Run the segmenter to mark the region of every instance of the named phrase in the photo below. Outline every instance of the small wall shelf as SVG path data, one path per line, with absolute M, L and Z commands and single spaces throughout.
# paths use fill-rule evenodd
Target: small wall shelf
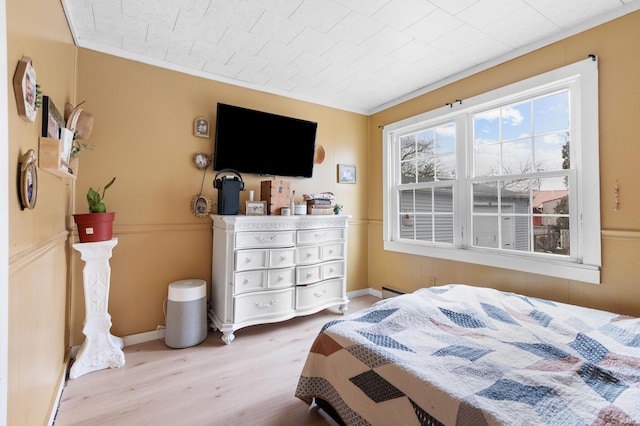
M 61 159 L 62 147 L 62 141 L 58 139 L 41 137 L 39 141 L 39 151 L 38 162 L 39 168 L 65 179 L 76 179 L 76 175 L 69 172 L 66 168 L 70 168 L 73 170 L 77 170 L 77 160 L 73 160 L 69 165 Z

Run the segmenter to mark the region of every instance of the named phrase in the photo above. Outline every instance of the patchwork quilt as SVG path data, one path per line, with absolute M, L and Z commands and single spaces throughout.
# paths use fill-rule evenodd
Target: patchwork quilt
M 445 286 L 428 288 L 378 302 L 369 308 L 325 324 L 312 346 L 300 377 L 295 396 L 311 404 L 316 397 L 329 403 L 346 425 L 640 425 L 640 318 L 636 318 L 484 288 L 452 284 Z

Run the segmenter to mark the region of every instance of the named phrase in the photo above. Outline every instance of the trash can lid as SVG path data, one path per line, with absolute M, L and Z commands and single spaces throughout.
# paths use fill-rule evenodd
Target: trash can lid
M 182 302 L 195 300 L 206 297 L 206 281 L 197 279 L 188 279 L 174 282 L 169 285 L 168 295 L 168 299 L 172 301 Z

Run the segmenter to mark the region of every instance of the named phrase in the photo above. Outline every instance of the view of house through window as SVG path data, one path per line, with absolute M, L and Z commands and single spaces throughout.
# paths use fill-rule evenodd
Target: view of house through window
M 568 203 L 570 158 L 570 119 L 569 90 L 563 90 L 559 92 L 473 114 L 473 175 L 472 182 L 473 204 L 473 246 L 549 253 L 561 255 L 570 255 L 570 226 L 571 216 Z
M 599 279 L 600 254 L 599 225 L 599 194 L 591 189 L 599 186 L 597 118 L 597 65 L 584 61 L 456 104 L 385 126 L 385 216 L 384 221 L 385 249 L 507 267 L 534 271 L 555 261 L 557 267 L 553 275 L 575 278 L 582 275 L 575 270 L 587 270 L 585 281 Z M 505 260 L 504 253 L 519 257 L 517 262 Z

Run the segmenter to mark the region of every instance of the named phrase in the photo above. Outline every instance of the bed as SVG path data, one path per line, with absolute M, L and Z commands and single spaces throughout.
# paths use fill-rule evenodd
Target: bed
M 325 324 L 313 343 L 300 376 L 295 396 L 310 404 L 317 402 L 340 423 L 350 425 L 613 425 L 640 425 L 640 319 L 491 289 L 457 284 L 444 286 L 421 289 L 413 293 L 382 300 L 371 307 Z

